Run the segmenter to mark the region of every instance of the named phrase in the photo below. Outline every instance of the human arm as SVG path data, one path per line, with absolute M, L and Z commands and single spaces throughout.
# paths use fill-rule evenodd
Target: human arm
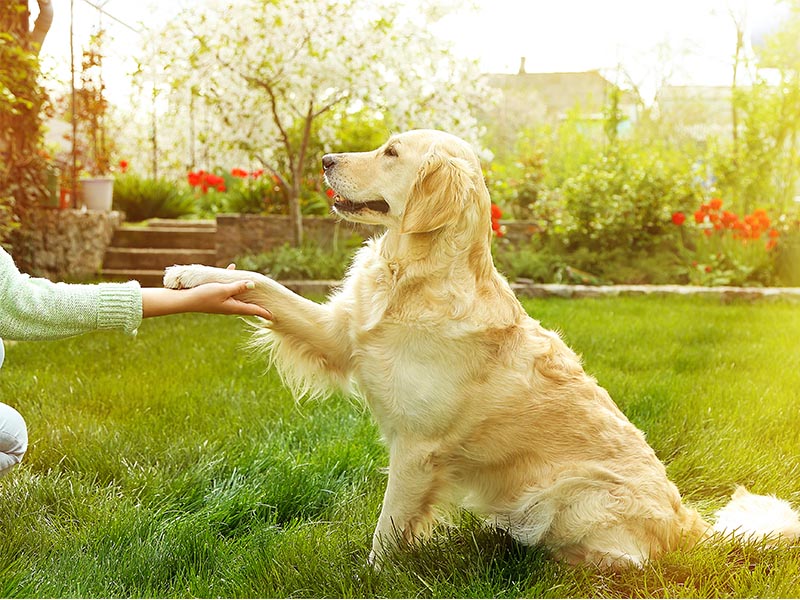
M 254 287 L 254 283 L 247 281 L 239 281 L 231 283 L 209 283 L 191 289 L 179 290 L 163 288 L 145 288 L 141 289 L 142 297 L 142 316 L 145 318 L 187 312 L 195 312 L 257 316 L 267 319 L 272 319 L 271 313 L 262 307 L 254 304 L 250 304 L 234 298 Z
M 10 255 L 0 248 L 0 337 L 22 340 L 43 340 L 67 337 L 98 329 L 119 329 L 132 334 L 140 324 L 142 316 L 142 298 L 138 282 L 87 285 L 56 283 L 40 278 L 33 278 L 18 271 Z
M 40 278 L 33 278 L 18 271 L 10 255 L 0 248 L 0 337 L 21 340 L 44 340 L 68 337 L 99 329 L 120 329 L 130 334 L 135 332 L 143 318 L 190 311 L 210 313 L 252 315 L 270 318 L 270 313 L 263 308 L 238 301 L 234 296 L 247 290 L 247 281 L 241 281 L 234 284 L 216 284 L 183 291 L 157 288 L 141 288 L 137 282 L 119 283 L 104 283 L 88 285 L 56 283 Z

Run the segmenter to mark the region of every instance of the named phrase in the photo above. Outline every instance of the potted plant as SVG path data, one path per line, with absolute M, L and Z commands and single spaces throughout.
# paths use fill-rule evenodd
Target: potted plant
M 102 76 L 103 55 L 102 50 L 104 30 L 100 29 L 91 36 L 89 44 L 82 54 L 80 81 L 80 87 L 75 89 L 74 98 L 75 139 L 73 143 L 79 162 L 80 176 L 79 189 L 81 201 L 87 209 L 109 211 L 112 205 L 114 179 L 110 174 L 111 155 L 114 143 L 108 133 L 108 120 L 109 104 L 105 94 L 105 87 Z

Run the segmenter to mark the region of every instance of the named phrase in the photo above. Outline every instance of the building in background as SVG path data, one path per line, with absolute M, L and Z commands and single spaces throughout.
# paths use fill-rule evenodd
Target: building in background
M 578 72 L 528 73 L 525 69 L 525 57 L 520 60 L 520 68 L 517 74 L 486 74 L 487 82 L 500 93 L 498 103 L 483 116 L 499 142 L 510 142 L 520 132 L 546 125 L 556 126 L 568 118 L 576 119 L 589 131 L 600 136 L 604 135 L 604 127 L 608 106 L 614 91 L 618 92 L 618 108 L 622 117 L 618 130 L 621 135 L 637 121 L 638 105 L 632 92 L 620 89 L 597 70 Z

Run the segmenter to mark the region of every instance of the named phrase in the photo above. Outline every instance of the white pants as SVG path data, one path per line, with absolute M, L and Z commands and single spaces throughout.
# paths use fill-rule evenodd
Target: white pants
M 27 449 L 28 439 L 26 424 L 21 415 L 13 408 L 0 402 L 0 477 L 6 474 L 17 464 L 21 461 Z M 4 356 L 2 339 L 0 342 L 0 366 L 1 368 Z
M 21 461 L 27 449 L 28 440 L 26 424 L 21 415 L 13 408 L 0 402 L 0 477 L 8 473 L 15 465 Z

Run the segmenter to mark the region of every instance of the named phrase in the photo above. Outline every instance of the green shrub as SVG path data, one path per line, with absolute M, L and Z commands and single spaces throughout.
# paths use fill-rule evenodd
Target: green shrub
M 619 248 L 634 250 L 646 250 L 657 245 L 661 238 L 670 234 L 672 213 L 700 203 L 701 191 L 694 182 L 688 162 L 665 149 L 651 148 L 644 150 L 621 145 L 615 146 L 582 167 L 577 174 L 566 179 L 559 191 L 571 219 L 567 227 L 567 236 L 570 248 L 583 247 L 595 252 Z
M 560 274 L 566 265 L 564 258 L 561 254 L 532 241 L 525 245 L 514 245 L 503 239 L 496 239 L 493 244 L 492 251 L 495 264 L 498 270 L 512 282 L 522 279 L 528 279 L 538 283 L 546 283 L 558 281 Z
M 362 243 L 360 238 L 354 236 L 339 248 L 328 250 L 313 242 L 308 241 L 300 247 L 296 247 L 286 244 L 269 252 L 238 257 L 236 261 L 237 268 L 264 273 L 275 279 L 301 279 L 338 280 L 342 279 L 357 247 Z
M 133 174 L 126 174 L 117 177 L 114 184 L 113 205 L 114 209 L 124 211 L 129 221 L 139 221 L 151 218 L 175 218 L 195 213 L 195 200 L 189 192 L 184 190 L 169 180 L 144 178 Z
M 224 205 L 227 211 L 233 213 L 262 214 L 277 214 L 284 215 L 288 214 L 288 201 L 279 184 L 268 176 L 262 176 L 257 179 L 249 179 L 238 182 L 232 182 L 229 186 Z
M 676 254 L 676 249 L 666 239 L 658 248 L 645 251 L 631 250 L 627 248 L 615 248 L 598 252 L 582 247 L 568 249 L 552 238 L 538 237 L 525 244 L 510 244 L 505 240 L 496 240 L 493 249 L 495 265 L 510 281 L 529 280 L 538 283 L 554 283 L 595 285 L 608 284 L 665 284 L 686 282 L 683 266 Z
M 18 219 L 14 211 L 15 201 L 12 195 L 6 196 L 0 195 L 0 244 L 2 244 L 10 239 L 11 232 L 18 226 Z
M 514 160 L 507 162 L 492 162 L 486 173 L 486 181 L 493 201 L 504 209 L 507 214 L 515 219 L 537 220 L 541 215 L 546 193 L 544 182 L 547 170 L 547 162 L 542 149 L 535 145 L 530 138 L 520 136 L 514 148 Z

